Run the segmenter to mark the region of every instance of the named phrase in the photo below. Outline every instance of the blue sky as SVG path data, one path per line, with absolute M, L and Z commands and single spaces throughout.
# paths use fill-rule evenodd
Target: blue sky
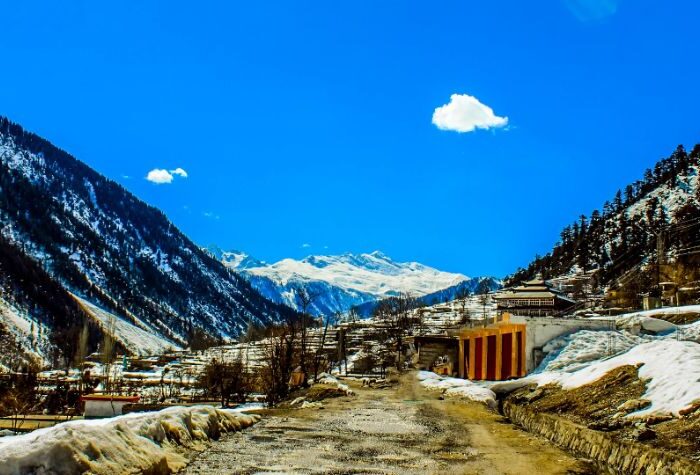
M 564 225 L 597 207 L 677 145 L 698 142 L 700 101 L 697 22 L 700 6 L 692 1 L 556 0 L 545 2 L 384 1 L 322 2 L 133 2 L 130 7 L 83 2 L 2 2 L 3 35 L 0 113 L 45 137 L 162 210 L 196 242 L 240 249 L 267 261 L 316 253 L 367 252 L 378 249 L 399 260 L 415 260 L 444 269 L 466 273 L 504 275 L 550 249 Z M 453 94 L 469 95 L 493 111 L 476 122 L 492 127 L 466 132 L 442 130 L 431 122 L 436 108 L 448 104 Z M 174 174 L 170 184 L 155 184 L 145 179 L 150 170 L 185 170 L 187 175 Z M 459 129 L 467 119 L 458 112 L 446 121 Z

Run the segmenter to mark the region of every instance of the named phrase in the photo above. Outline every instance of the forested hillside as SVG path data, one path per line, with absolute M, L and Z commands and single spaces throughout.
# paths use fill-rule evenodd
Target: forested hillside
M 175 343 L 186 345 L 199 328 L 215 337 L 236 335 L 252 323 L 268 323 L 293 315 L 293 310 L 266 300 L 246 282 L 203 251 L 185 236 L 157 209 L 144 203 L 120 186 L 48 142 L 4 118 L 0 118 L 0 241 L 4 270 L 2 278 L 6 300 L 15 302 L 23 313 L 36 315 L 50 330 L 53 342 L 60 341 L 65 346 L 84 322 L 68 290 L 136 325 Z
M 698 176 L 700 165 L 700 145 L 696 145 L 689 154 L 681 145 L 668 157 L 661 160 L 651 169 L 644 171 L 643 178 L 618 191 L 613 199 L 603 205 L 602 210 L 595 210 L 588 216 L 583 215 L 562 230 L 559 241 L 550 253 L 535 258 L 526 269 L 520 269 L 507 279 L 507 284 L 531 278 L 540 273 L 547 279 L 578 272 L 591 275 L 593 287 L 599 289 L 634 282 L 635 292 L 650 292 L 655 290 L 659 281 L 670 279 L 680 285 L 699 280 L 700 258 L 700 190 Z

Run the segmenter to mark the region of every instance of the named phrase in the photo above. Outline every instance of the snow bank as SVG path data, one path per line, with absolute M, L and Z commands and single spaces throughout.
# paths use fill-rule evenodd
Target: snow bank
M 626 365 L 641 365 L 638 376 L 647 381 L 646 393 L 641 397 L 651 401 L 651 405 L 647 408 L 631 414 L 631 416 L 644 416 L 654 413 L 671 413 L 678 416 L 679 411 L 690 406 L 695 401 L 700 399 L 700 345 L 693 342 L 666 339 L 638 345 L 627 352 L 612 358 L 597 362 L 584 369 L 571 373 L 559 373 L 555 378 L 561 385 L 564 390 L 579 387 L 597 380 L 613 369 Z
M 334 386 L 338 389 L 345 392 L 347 396 L 348 395 L 353 395 L 354 393 L 346 384 L 342 383 L 335 377 L 327 373 L 321 373 L 318 377 L 316 382 L 319 384 Z
M 623 353 L 640 344 L 652 341 L 652 337 L 632 335 L 626 332 L 609 332 L 582 330 L 575 333 L 557 338 L 547 343 L 543 348 L 547 356 L 534 373 L 558 371 L 572 372 L 585 367 L 593 362 L 615 354 Z
M 430 372 L 420 371 L 417 375 L 421 385 L 429 390 L 442 391 L 445 397 L 452 398 L 466 399 L 483 403 L 490 407 L 494 408 L 497 406 L 495 393 L 486 387 L 478 385 L 469 380 L 442 376 Z
M 0 475 L 17 475 L 31 473 L 70 474 L 87 472 L 95 474 L 136 473 L 145 472 L 155 474 L 175 472 L 187 464 L 183 448 L 201 449 L 207 441 L 218 438 L 223 432 L 240 430 L 253 424 L 259 420 L 259 416 L 243 414 L 227 410 L 221 410 L 208 406 L 170 408 L 157 412 L 135 413 L 108 419 L 71 421 L 27 434 L 0 438 Z
M 679 335 L 679 339 L 684 340 L 693 341 L 700 344 L 700 320 L 692 324 L 684 325 L 679 325 L 678 328 Z
M 619 329 L 624 329 L 632 332 L 636 334 L 642 330 L 656 334 L 662 334 L 671 332 L 676 329 L 676 325 L 667 321 L 647 315 L 637 314 L 625 314 L 615 318 L 616 326 Z
M 652 317 L 676 315 L 680 315 L 688 313 L 690 314 L 695 313 L 700 313 L 700 305 L 686 305 L 688 306 L 672 307 L 666 307 L 662 308 L 619 315 L 617 318 L 624 318 L 636 316 L 648 317 Z M 609 316 L 604 318 L 610 318 Z
M 641 398 L 651 400 L 651 405 L 643 410 L 631 413 L 630 417 L 639 417 L 657 413 L 661 414 L 668 413 L 678 416 L 680 410 L 691 406 L 694 401 L 700 400 L 700 345 L 691 341 L 679 341 L 671 336 L 663 338 L 644 338 L 610 332 L 618 335 L 617 345 L 631 345 L 625 352 L 606 358 L 604 347 L 607 343 L 606 335 L 595 337 L 589 332 L 583 331 L 559 340 L 568 340 L 562 349 L 548 357 L 533 375 L 517 380 L 495 383 L 490 388 L 497 393 L 508 392 L 530 384 L 544 385 L 549 384 L 557 384 L 566 390 L 580 387 L 598 380 L 613 369 L 627 365 L 640 365 L 638 374 L 641 379 L 646 380 L 646 392 Z M 639 344 L 633 345 L 635 337 L 639 339 Z

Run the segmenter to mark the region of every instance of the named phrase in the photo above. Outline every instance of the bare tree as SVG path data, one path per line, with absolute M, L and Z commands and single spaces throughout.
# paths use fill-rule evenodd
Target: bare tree
M 455 297 L 458 301 L 460 305 L 460 323 L 466 323 L 468 314 L 467 307 L 468 300 L 470 296 L 470 290 L 465 286 L 461 286 L 457 291 Z
M 231 402 L 240 403 L 245 402 L 246 398 L 252 389 L 252 376 L 243 361 L 242 355 L 239 353 L 232 362 L 226 362 L 222 360 L 213 359 L 208 363 L 200 377 L 200 385 L 209 396 L 217 396 L 220 400 L 222 407 L 228 407 Z
M 396 354 L 396 361 L 397 369 L 401 370 L 402 366 L 401 356 L 404 349 L 404 339 L 411 328 L 413 322 L 411 316 L 412 311 L 417 308 L 418 304 L 415 298 L 406 293 L 401 293 L 400 295 L 380 301 L 376 308 L 374 313 L 377 318 L 385 323 L 389 338 L 395 346 Z
M 316 292 L 311 292 L 305 287 L 300 285 L 295 287 L 295 296 L 301 310 L 299 339 L 300 337 L 300 365 L 304 378 L 303 386 L 308 386 L 308 361 L 309 357 L 308 348 L 308 328 L 311 317 L 309 313 L 309 309 L 313 301 L 320 295 Z
M 38 403 L 37 378 L 38 367 L 30 362 L 19 372 L 12 373 L 10 377 L 0 388 L 0 415 L 6 415 L 11 417 L 11 428 L 15 433 L 21 428 L 28 414 L 35 409 Z
M 359 313 L 357 306 L 352 306 L 349 310 L 347 314 L 347 318 L 350 323 L 353 324 L 357 322 L 360 318 Z
M 314 381 L 318 378 L 319 368 L 322 362 L 323 357 L 324 347 L 327 335 L 329 325 L 333 325 L 338 322 L 341 317 L 341 312 L 337 312 L 334 314 L 329 315 L 324 318 L 325 323 L 320 344 L 317 349 L 314 360 Z
M 267 405 L 273 406 L 286 397 L 289 393 L 289 381 L 296 359 L 297 338 L 296 325 L 290 321 L 271 329 L 271 336 L 265 340 L 263 353 L 264 362 L 261 374 L 261 386 L 266 395 Z
M 81 373 L 81 376 L 84 368 L 85 360 L 87 356 L 88 346 L 89 330 L 87 324 L 84 324 L 81 330 L 79 335 L 75 354 L 74 363 Z M 79 381 L 78 390 L 81 395 L 83 391 L 83 379 L 82 376 Z
M 116 323 L 115 319 L 112 315 L 108 320 L 106 328 L 103 328 L 103 334 L 101 358 L 103 365 L 104 388 L 106 392 L 111 392 L 111 369 L 114 357 L 115 345 L 115 341 L 114 336 Z
M 488 284 L 484 278 L 479 283 L 476 292 L 478 296 L 479 303 L 482 304 L 483 312 L 483 318 L 485 326 L 488 322 L 487 317 L 487 312 L 486 307 L 489 302 L 489 298 L 490 288 Z

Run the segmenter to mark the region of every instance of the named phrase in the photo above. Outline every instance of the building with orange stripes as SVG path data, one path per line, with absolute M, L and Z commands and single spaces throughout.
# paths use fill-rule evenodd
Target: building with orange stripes
M 475 328 L 462 330 L 459 334 L 459 377 L 474 380 L 486 380 L 495 381 L 526 376 L 526 341 L 527 335 L 525 323 L 511 323 L 508 314 L 503 314 L 503 320 L 483 328 Z

